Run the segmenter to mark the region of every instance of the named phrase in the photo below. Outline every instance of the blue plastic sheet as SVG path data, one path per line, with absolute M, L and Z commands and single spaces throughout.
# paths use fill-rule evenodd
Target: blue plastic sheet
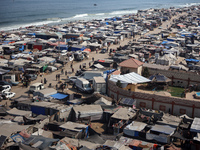
M 68 95 L 59 93 L 55 93 L 57 94 L 49 95 L 52 97 L 56 99 L 60 99 L 58 100 L 66 98 Z

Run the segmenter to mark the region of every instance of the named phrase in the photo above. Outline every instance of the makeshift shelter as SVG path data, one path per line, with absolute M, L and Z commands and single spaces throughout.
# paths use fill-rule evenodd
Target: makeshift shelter
M 14 108 L 6 112 L 9 114 L 15 116 L 29 116 L 33 113 L 30 111 L 25 111 L 16 109 L 18 108 Z
M 149 77 L 149 79 L 152 81 L 147 85 L 155 88 L 156 87 L 158 89 L 164 89 L 168 87 L 166 87 L 171 80 L 165 76 L 159 73 L 155 74 Z
M 34 96 L 38 96 L 43 97 L 43 98 L 57 93 L 57 92 L 58 91 L 53 88 L 45 88 L 47 89 L 43 89 L 39 91 L 34 92 L 33 94 Z
M 135 137 L 139 136 L 139 132 L 143 132 L 141 131 L 145 129 L 144 128 L 148 125 L 146 123 L 134 121 L 133 122 L 126 126 L 123 130 L 124 134 L 127 135 L 131 137 Z
M 59 126 L 59 127 L 65 131 L 65 134 L 67 131 L 69 135 L 71 132 L 71 138 L 76 138 L 81 139 L 79 138 L 87 137 L 89 135 L 88 131 L 89 133 L 88 128 L 89 128 L 88 125 L 81 124 L 73 122 L 68 121 L 68 122 L 65 123 Z
M 134 72 L 133 72 L 131 73 L 130 73 L 122 75 L 111 75 L 110 79 L 108 80 L 115 82 L 117 85 L 117 81 L 119 83 L 120 81 L 120 85 L 118 85 L 122 87 L 121 88 L 128 90 L 135 91 L 135 85 L 139 83 L 144 83 L 152 81 Z
M 200 118 L 195 117 L 192 123 L 190 130 L 191 132 L 200 133 Z
M 93 87 L 95 92 L 100 92 L 98 93 L 106 94 L 106 82 L 104 78 L 102 77 L 93 77 Z
M 84 119 L 93 121 L 94 120 L 101 120 L 101 119 L 103 115 L 103 111 L 100 105 L 78 105 L 73 107 L 72 117 L 72 121 L 78 120 L 82 120 Z
M 175 63 L 177 60 L 175 56 L 173 54 L 169 53 L 170 54 L 166 54 L 163 56 L 159 56 L 156 60 L 156 64 L 164 65 L 168 65 L 166 66 L 171 65 L 175 64 Z

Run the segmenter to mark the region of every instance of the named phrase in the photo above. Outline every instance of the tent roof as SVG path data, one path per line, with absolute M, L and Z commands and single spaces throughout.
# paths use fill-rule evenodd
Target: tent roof
M 60 125 L 60 128 L 62 128 L 70 130 L 79 132 L 83 129 L 87 128 L 87 125 L 77 123 L 68 121 L 69 122 L 67 122 L 64 124 Z
M 151 130 L 152 131 L 154 131 L 166 134 L 170 135 L 171 134 L 175 131 L 175 128 L 173 128 L 167 125 L 156 125 L 152 127 Z
M 18 108 L 14 108 L 6 112 L 9 114 L 17 116 L 24 116 L 29 115 L 33 112 L 29 111 L 25 111 L 16 109 Z
M 152 81 L 148 79 L 142 76 L 141 76 L 138 74 L 134 72 L 131 73 L 130 73 L 123 75 L 119 75 L 111 76 L 110 80 L 114 82 L 117 82 L 118 80 L 122 83 L 130 83 L 134 84 L 141 83 L 149 82 Z
M 125 129 L 137 131 L 141 131 L 148 125 L 146 123 L 134 121 L 133 122 L 125 127 Z
M 59 93 L 55 93 L 57 94 L 49 95 L 52 97 L 56 99 L 60 99 L 58 100 L 66 98 L 68 95 Z
M 132 118 L 136 115 L 136 113 L 131 111 L 133 109 L 129 110 L 128 108 L 121 108 L 115 112 L 111 117 L 116 119 L 123 120 L 128 120 Z
M 190 131 L 195 132 L 200 132 L 200 118 L 195 117 L 191 126 Z
M 170 82 L 171 80 L 165 76 L 161 74 L 157 73 L 159 74 L 157 74 L 150 76 L 150 78 L 149 79 L 153 81 L 151 82 L 158 82 L 156 83 L 161 82 Z

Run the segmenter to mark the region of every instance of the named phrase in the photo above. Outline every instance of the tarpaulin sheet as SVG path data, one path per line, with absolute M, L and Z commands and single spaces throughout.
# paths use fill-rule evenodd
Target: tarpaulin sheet
M 51 95 L 50 96 L 56 99 L 63 99 L 67 97 L 69 95 L 58 93 Z

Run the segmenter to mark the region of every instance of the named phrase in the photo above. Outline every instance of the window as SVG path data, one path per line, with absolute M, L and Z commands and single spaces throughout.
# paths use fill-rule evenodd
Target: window
M 164 111 L 166 110 L 166 106 L 162 105 L 160 105 L 159 108 L 159 110 Z
M 182 114 L 186 114 L 186 109 L 180 109 L 179 113 Z
M 144 102 L 140 102 L 140 107 L 146 107 L 146 103 Z

